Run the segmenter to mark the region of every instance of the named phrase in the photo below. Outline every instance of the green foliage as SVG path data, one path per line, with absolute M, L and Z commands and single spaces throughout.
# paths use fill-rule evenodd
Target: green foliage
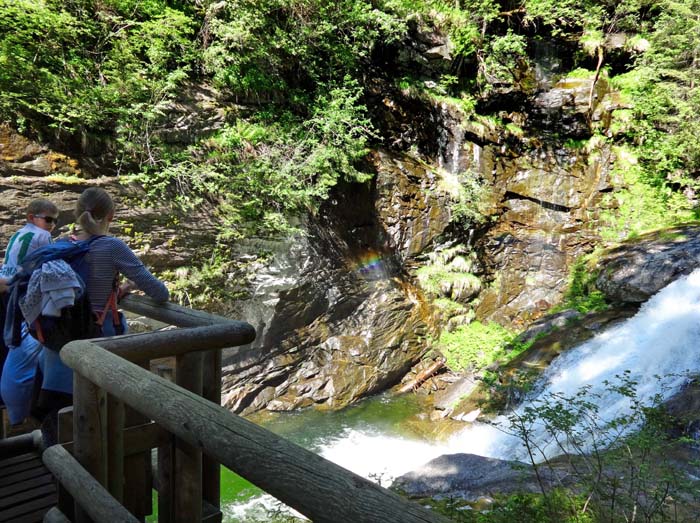
M 224 244 L 219 244 L 213 250 L 211 255 L 200 264 L 192 267 L 181 267 L 174 270 L 167 270 L 160 273 L 159 277 L 168 283 L 171 301 L 193 308 L 214 311 L 226 312 L 226 308 L 233 302 L 247 297 L 244 275 L 245 267 L 234 266 L 230 252 Z
M 466 325 L 458 326 L 453 332 L 443 331 L 435 347 L 446 357 L 446 363 L 449 368 L 456 371 L 467 370 L 478 371 L 505 357 L 512 358 L 520 352 L 507 350 L 508 344 L 514 340 L 514 334 L 498 324 L 494 322 L 486 324 L 476 321 Z
M 481 280 L 472 273 L 474 265 L 474 253 L 468 253 L 463 245 L 459 244 L 452 247 L 431 253 L 426 264 L 416 270 L 416 276 L 422 288 L 431 298 L 438 299 L 442 298 L 452 301 L 466 303 L 476 294 L 481 287 Z M 443 312 L 452 311 L 454 307 L 447 307 Z
M 480 285 L 480 281 L 477 277 L 470 273 L 454 272 L 446 267 L 442 268 L 434 266 L 424 266 L 417 270 L 417 276 L 422 287 L 425 291 L 433 295 L 439 296 L 443 294 L 451 295 L 451 291 L 454 286 L 473 287 Z
M 432 301 L 433 306 L 434 306 L 442 313 L 443 317 L 448 318 L 460 315 L 467 313 L 468 309 L 464 305 L 457 302 L 448 298 L 439 298 Z
M 595 289 L 595 281 L 599 273 L 594 270 L 597 258 L 597 253 L 595 252 L 590 254 L 579 257 L 572 265 L 570 270 L 568 286 L 563 303 L 554 310 L 575 309 L 582 313 L 605 310 L 608 306 L 604 295 L 599 291 Z
M 364 106 L 360 104 L 361 89 L 353 79 L 346 78 L 345 83 L 320 94 L 309 111 L 310 118 L 303 120 L 289 113 L 273 114 L 262 112 L 247 121 L 237 120 L 206 141 L 192 146 L 187 150 L 164 159 L 160 164 L 123 178 L 128 182 L 145 186 L 152 200 L 173 202 L 184 210 L 209 205 L 220 218 L 222 234 L 231 239 L 251 234 L 273 235 L 294 230 L 289 217 L 316 206 L 339 180 L 363 183 L 373 176 L 357 167 L 368 151 L 367 144 L 374 132 Z
M 249 97 L 267 99 L 283 91 L 290 102 L 304 103 L 309 93 L 313 96 L 315 86 L 341 82 L 345 76 L 357 73 L 359 64 L 367 60 L 377 40 L 392 41 L 405 30 L 399 21 L 372 7 L 370 3 L 362 0 L 342 0 L 331 2 L 319 0 L 303 1 L 272 0 L 264 2 L 235 0 L 222 4 L 211 4 L 208 13 L 208 30 L 210 42 L 204 52 L 204 66 L 206 71 L 212 74 L 216 84 Z
M 635 234 L 642 227 L 631 225 L 641 217 L 645 227 L 653 226 L 655 216 L 660 222 L 657 226 L 689 218 L 694 210 L 690 209 L 691 204 L 680 196 L 682 190 L 694 194 L 700 186 L 697 179 L 700 172 L 700 147 L 696 138 L 700 132 L 700 124 L 696 117 L 700 109 L 700 64 L 697 58 L 700 47 L 700 3 L 696 0 L 685 2 L 662 0 L 658 4 L 659 13 L 646 39 L 637 43 L 640 48 L 648 48 L 639 56 L 636 67 L 629 72 L 613 79 L 613 84 L 622 91 L 623 98 L 633 104 L 631 114 L 624 114 L 627 122 L 621 131 L 639 159 L 638 163 L 626 176 L 630 191 L 619 196 L 624 200 L 620 219 L 626 224 L 612 227 Z M 652 214 L 644 208 L 656 209 Z
M 573 394 L 554 393 L 538 399 L 508 416 L 508 426 L 502 429 L 520 438 L 539 479 L 566 463 L 575 485 L 572 489 L 551 488 L 542 478 L 539 482 L 544 498 L 554 495 L 559 499 L 563 495 L 572 497 L 571 507 L 579 507 L 578 515 L 585 515 L 592 521 L 679 521 L 675 500 L 698 496 L 691 480 L 686 479 L 685 474 L 677 469 L 669 457 L 679 442 L 670 437 L 673 421 L 661 405 L 662 393 L 657 394 L 647 404 L 641 401 L 637 393 L 638 383 L 631 378 L 628 370 L 611 381 L 604 382 L 604 390 L 597 391 L 588 386 L 583 387 Z M 606 420 L 600 412 L 607 405 L 601 400 L 609 394 L 623 398 L 629 403 L 629 411 Z M 546 460 L 554 452 L 562 455 L 556 462 Z M 577 503 L 582 494 L 587 499 L 583 507 Z M 545 518 L 541 521 L 558 521 L 558 519 Z
M 70 131 L 83 130 L 117 130 L 118 137 L 124 140 L 135 139 L 136 146 L 127 151 L 143 159 L 149 155 L 143 148 L 148 141 L 158 106 L 175 93 L 189 73 L 194 56 L 193 34 L 194 26 L 192 19 L 182 12 L 169 8 L 164 0 L 144 2 L 108 1 L 97 3 L 86 1 L 62 2 L 55 1 L 31 2 L 24 0 L 0 0 L 0 89 L 5 94 L 0 101 L 0 119 L 14 123 L 21 128 L 27 125 L 38 130 L 44 125 Z
M 486 47 L 483 59 L 480 64 L 480 72 L 487 86 L 503 83 L 510 84 L 518 80 L 520 73 L 519 69 L 525 61 L 527 63 L 526 42 L 525 37 L 514 33 L 510 28 L 504 36 L 496 36 L 491 39 Z
M 446 516 L 452 521 L 463 523 L 513 523 L 517 522 L 538 523 L 593 523 L 594 519 L 590 515 L 586 514 L 584 509 L 586 501 L 583 496 L 575 496 L 563 489 L 555 489 L 546 496 L 538 494 L 520 493 L 507 496 L 496 496 L 490 504 L 476 503 L 470 504 L 460 499 L 449 498 L 440 500 L 425 500 L 433 510 Z
M 601 218 L 604 225 L 601 229 L 601 235 L 605 240 L 618 241 L 629 237 L 633 237 L 648 231 L 667 227 L 696 219 L 696 211 L 690 201 L 683 195 L 659 178 L 658 171 L 650 171 L 643 161 L 638 161 L 627 149 L 618 149 L 617 154 L 616 172 L 618 179 L 624 180 L 624 187 L 606 196 L 604 206 L 615 210 L 601 213 Z

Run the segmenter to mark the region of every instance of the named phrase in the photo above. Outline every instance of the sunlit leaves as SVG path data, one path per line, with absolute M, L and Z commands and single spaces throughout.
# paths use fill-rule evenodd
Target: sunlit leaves
M 137 1 L 109 0 L 98 2 L 84 0 L 33 2 L 22 0 L 0 0 L 0 88 L 5 95 L 0 103 L 0 116 L 7 121 L 42 120 L 42 125 L 72 130 L 84 129 L 97 130 L 133 126 L 136 122 L 125 122 L 136 108 L 142 113 L 144 103 L 156 104 L 179 86 L 187 76 L 194 54 L 195 27 L 191 19 L 180 11 L 168 8 L 164 0 Z

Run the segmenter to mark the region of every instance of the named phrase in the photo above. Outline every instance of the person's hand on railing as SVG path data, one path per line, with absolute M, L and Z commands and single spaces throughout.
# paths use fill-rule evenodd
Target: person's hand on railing
M 138 288 L 135 283 L 128 279 L 120 285 L 118 290 L 117 299 L 120 300 Z

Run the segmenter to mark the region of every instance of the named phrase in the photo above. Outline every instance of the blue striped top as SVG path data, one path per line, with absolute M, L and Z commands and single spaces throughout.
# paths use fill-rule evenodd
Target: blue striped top
M 90 276 L 87 284 L 88 294 L 93 310 L 101 311 L 107 302 L 112 291 L 113 282 L 116 275 L 120 274 L 133 281 L 139 289 L 155 300 L 161 302 L 167 301 L 169 297 L 168 289 L 161 281 L 154 277 L 130 248 L 120 239 L 113 236 L 104 236 L 94 240 L 91 244 L 87 259 L 90 266 Z

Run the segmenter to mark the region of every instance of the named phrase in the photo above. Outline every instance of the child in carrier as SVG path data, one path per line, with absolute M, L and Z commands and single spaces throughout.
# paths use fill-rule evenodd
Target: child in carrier
M 116 304 L 117 297 L 123 295 L 136 288 L 140 289 L 156 301 L 165 302 L 169 297 L 169 292 L 163 283 L 152 275 L 135 254 L 122 240 L 107 234 L 115 212 L 113 200 L 105 190 L 100 188 L 89 188 L 82 193 L 76 205 L 75 216 L 80 229 L 77 240 L 91 240 L 86 258 L 89 268 L 89 276 L 85 282 L 90 303 L 94 314 L 103 317 L 102 336 L 111 336 L 125 332 L 126 323 L 122 314 L 117 311 Z M 72 370 L 61 362 L 58 352 L 44 348 L 40 360 L 43 378 L 36 411 L 44 420 L 42 427 L 45 443 L 52 444 L 56 442 L 55 426 L 58 409 L 72 404 Z M 121 274 L 129 279 L 119 287 L 118 279 Z
M 42 347 L 36 340 L 29 335 L 26 325 L 22 325 L 21 344 L 14 346 L 8 346 L 4 363 L 0 362 L 0 394 L 7 408 L 10 425 L 17 425 L 23 422 L 29 415 L 38 360 Z M 26 224 L 11 237 L 5 252 L 4 262 L 0 270 L 0 293 L 7 289 L 5 283 L 13 277 L 25 258 L 40 247 L 51 243 L 51 232 L 56 224 L 59 211 L 54 203 L 45 199 L 34 199 L 28 206 L 26 212 Z

